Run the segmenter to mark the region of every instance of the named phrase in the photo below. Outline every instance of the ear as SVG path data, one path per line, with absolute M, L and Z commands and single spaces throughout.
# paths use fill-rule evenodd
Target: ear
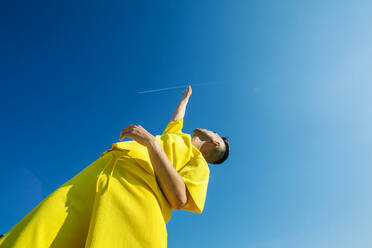
M 216 140 L 211 139 L 211 141 L 214 145 L 219 146 L 220 144 L 220 142 L 218 141 L 214 141 Z

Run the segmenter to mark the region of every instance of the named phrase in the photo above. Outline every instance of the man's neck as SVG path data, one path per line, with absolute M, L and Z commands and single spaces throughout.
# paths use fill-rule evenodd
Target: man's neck
M 197 136 L 193 136 L 195 137 L 192 137 L 191 141 L 194 146 L 200 151 L 201 146 L 202 146 L 205 141 L 201 141 Z

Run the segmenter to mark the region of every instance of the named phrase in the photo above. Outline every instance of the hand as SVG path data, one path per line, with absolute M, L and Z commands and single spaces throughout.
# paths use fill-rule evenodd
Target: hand
M 123 128 L 120 134 L 119 140 L 121 141 L 124 137 L 128 137 L 145 146 L 148 146 L 152 140 L 153 140 L 154 136 L 148 132 L 140 125 L 128 125 L 127 127 Z
M 183 96 L 182 100 L 188 100 L 192 93 L 192 89 L 190 85 L 189 85 L 185 91 L 181 93 L 183 94 Z

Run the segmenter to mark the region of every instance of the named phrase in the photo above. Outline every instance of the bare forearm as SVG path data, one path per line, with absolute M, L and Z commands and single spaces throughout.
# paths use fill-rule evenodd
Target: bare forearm
M 174 111 L 172 118 L 173 121 L 178 120 L 176 119 L 182 118 L 184 117 L 186 108 L 188 101 L 188 99 L 182 99 L 179 103 Z
M 172 206 L 173 208 L 178 209 L 182 207 L 186 203 L 187 199 L 186 190 L 186 186 L 182 178 L 174 168 L 170 162 L 163 149 L 157 139 L 154 137 L 151 141 L 147 147 L 148 149 L 150 159 L 154 169 L 155 175 L 160 186 L 168 201 Z

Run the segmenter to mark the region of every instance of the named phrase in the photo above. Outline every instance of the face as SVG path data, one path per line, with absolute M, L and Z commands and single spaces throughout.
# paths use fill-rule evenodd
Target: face
M 197 136 L 201 141 L 206 141 L 200 149 L 203 153 L 211 150 L 218 146 L 219 147 L 222 149 L 224 149 L 224 143 L 222 139 L 216 132 L 201 128 L 197 128 L 193 130 L 193 137 Z
M 206 141 L 212 139 L 214 139 L 218 141 L 220 141 L 220 137 L 216 132 L 201 128 L 197 128 L 193 130 L 193 137 L 196 136 L 197 136 L 201 139 L 199 140 Z

